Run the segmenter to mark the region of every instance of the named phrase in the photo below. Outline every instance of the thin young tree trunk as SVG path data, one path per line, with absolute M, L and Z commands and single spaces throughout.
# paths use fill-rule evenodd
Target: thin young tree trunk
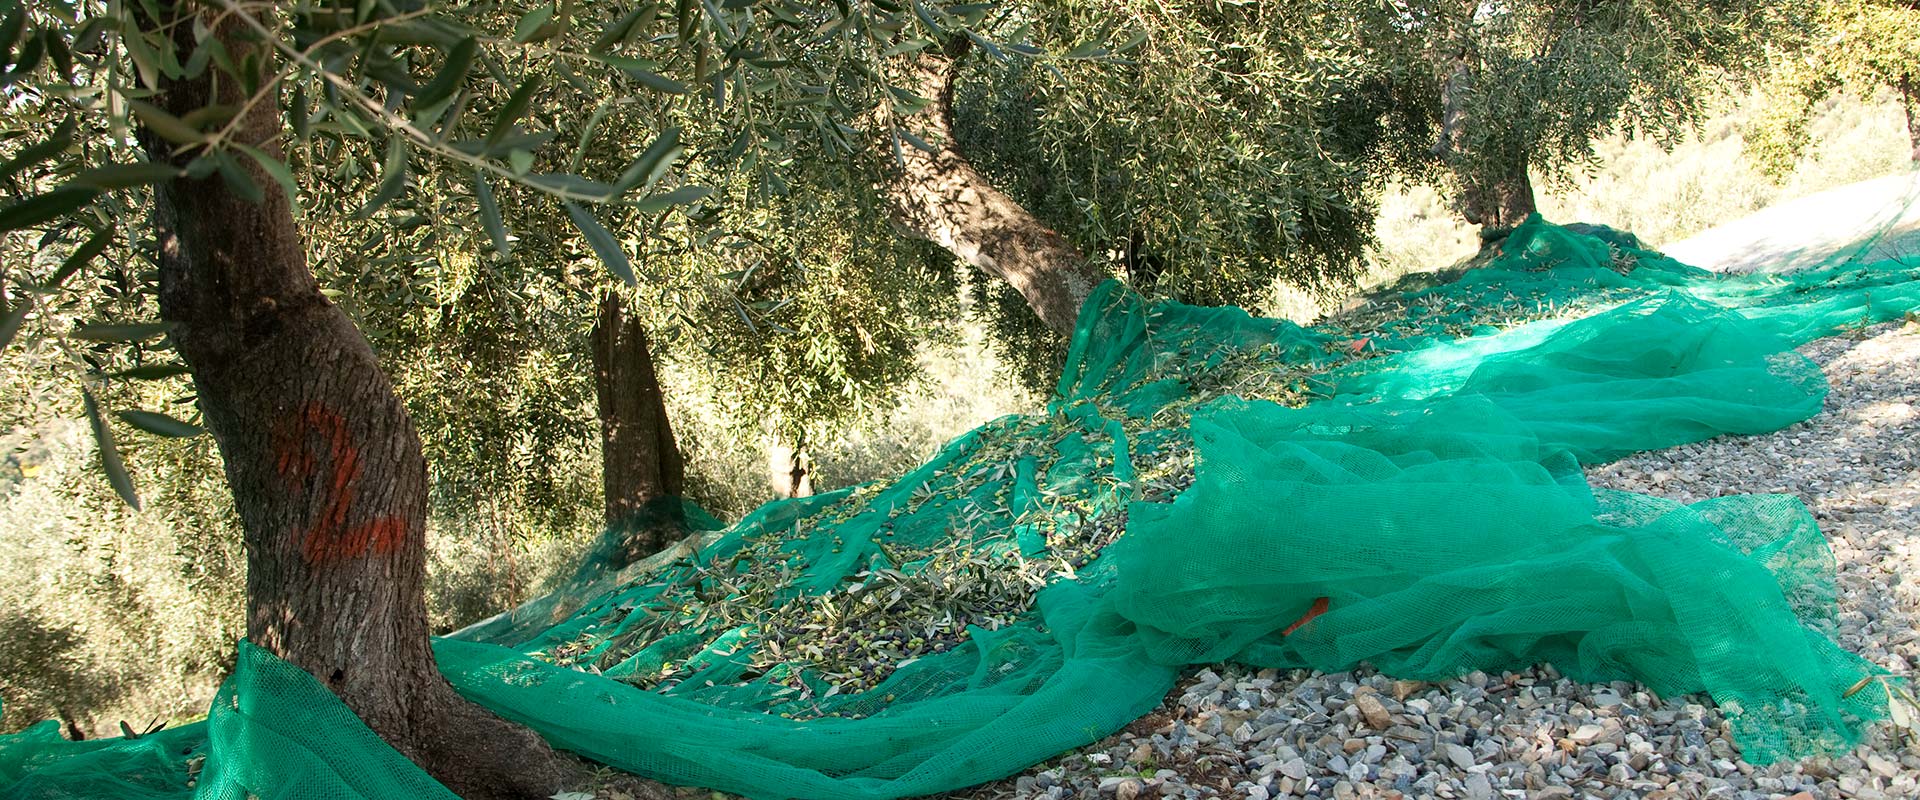
M 1920 85 L 1916 85 L 1912 73 L 1903 73 L 1900 80 L 1900 92 L 1911 149 L 1910 160 L 1920 164 Z
M 265 191 L 262 203 L 250 203 L 219 177 L 176 180 L 156 187 L 154 211 L 162 317 L 176 324 L 170 335 L 193 371 L 200 410 L 219 447 L 244 532 L 248 563 L 248 639 L 314 675 L 395 748 L 466 797 L 546 797 L 566 778 L 565 764 L 531 731 L 499 719 L 457 695 L 435 668 L 424 602 L 427 471 L 417 433 L 368 343 L 348 317 L 319 292 L 286 199 L 261 169 L 242 156 L 241 167 Z M 245 101 L 235 81 L 204 78 L 163 81 L 153 102 L 179 117 L 216 102 L 238 106 Z M 235 18 L 215 22 L 214 34 L 237 62 L 269 73 L 274 60 Z M 266 102 L 241 119 L 236 139 L 279 157 L 281 128 L 276 104 Z M 186 53 L 192 46 L 192 26 L 181 22 L 196 6 L 165 2 L 162 9 Z M 172 145 L 143 129 L 142 142 L 153 160 L 175 160 Z
M 970 46 L 966 37 L 953 37 L 941 53 L 923 56 L 914 73 L 915 92 L 935 101 L 930 109 L 905 121 L 909 131 L 936 150 L 931 153 L 903 139 L 887 190 L 897 224 L 912 236 L 938 244 L 966 262 L 1013 285 L 1048 327 L 1066 336 L 1072 332 L 1082 301 L 1109 275 L 1084 257 L 1065 237 L 1047 227 L 979 173 L 956 148 L 952 134 L 954 80 L 958 65 Z
M 686 535 L 685 519 L 677 500 L 684 492 L 684 463 L 672 431 L 644 327 L 636 316 L 628 313 L 619 294 L 609 291 L 601 295 L 598 318 L 591 336 L 595 382 L 601 430 L 605 516 L 610 526 L 628 526 L 615 568 L 652 554 Z

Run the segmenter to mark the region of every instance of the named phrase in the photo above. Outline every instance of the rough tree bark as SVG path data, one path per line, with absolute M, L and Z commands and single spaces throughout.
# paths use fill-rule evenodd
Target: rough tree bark
M 1480 225 L 1484 231 L 1506 231 L 1518 226 L 1537 210 L 1534 189 L 1523 159 L 1518 165 L 1507 165 L 1498 177 L 1471 181 L 1463 188 L 1460 200 L 1463 217 L 1468 223 Z
M 616 556 L 615 569 L 657 552 L 686 534 L 686 523 L 678 498 L 684 493 L 684 462 L 674 438 L 644 327 L 638 318 L 628 313 L 620 296 L 611 290 L 600 295 L 599 315 L 590 337 L 601 434 L 606 520 L 610 526 L 630 526 Z
M 1048 327 L 1064 335 L 1072 332 L 1082 301 L 1109 275 L 1084 257 L 1065 237 L 1050 229 L 984 178 L 956 148 L 952 133 L 954 83 L 959 62 L 971 45 L 968 38 L 957 36 L 949 40 L 941 53 L 924 55 L 914 68 L 912 90 L 934 101 L 928 110 L 904 121 L 908 130 L 936 149 L 931 153 L 906 142 L 901 143 L 902 163 L 894 163 L 887 190 L 897 224 L 910 235 L 938 244 L 968 263 L 1013 285 Z
M 261 203 L 251 203 L 219 178 L 177 179 L 156 188 L 154 207 L 162 317 L 176 324 L 171 336 L 193 372 L 200 410 L 218 444 L 243 528 L 248 559 L 247 638 L 317 677 L 390 744 L 455 791 L 470 798 L 547 797 L 568 777 L 568 766 L 533 733 L 496 717 L 458 696 L 435 668 L 424 601 L 427 474 L 418 435 L 368 343 L 349 318 L 319 292 L 286 199 L 251 159 L 239 158 L 250 179 L 267 190 Z M 238 107 L 245 101 L 235 80 L 163 80 L 152 102 L 178 117 L 217 102 Z M 215 35 L 237 62 L 270 74 L 274 59 L 234 16 L 209 17 Z M 255 106 L 239 123 L 236 139 L 279 157 L 281 126 L 276 103 Z M 192 51 L 192 25 L 181 23 L 198 5 L 163 2 L 159 25 L 171 25 L 183 53 Z M 154 161 L 179 160 L 172 145 L 143 129 L 140 140 Z

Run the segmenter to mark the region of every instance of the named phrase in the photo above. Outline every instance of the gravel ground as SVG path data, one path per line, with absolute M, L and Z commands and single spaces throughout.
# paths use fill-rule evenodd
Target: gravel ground
M 1547 667 L 1500 675 L 1474 674 L 1443 684 L 1398 682 L 1364 669 L 1337 675 L 1219 668 L 1200 671 L 1181 682 L 1159 709 L 1112 737 L 1034 768 L 1021 776 L 952 795 L 956 798 L 1115 798 L 1194 797 L 1573 800 L 1577 798 L 1866 800 L 1920 798 L 1920 751 L 1904 732 L 1882 724 L 1866 744 L 1843 756 L 1758 767 L 1740 760 L 1723 717 L 1706 697 L 1658 698 L 1635 684 L 1588 685 L 1569 682 Z M 1690 501 L 1734 493 L 1792 493 L 1807 501 L 1827 534 L 1841 568 L 1841 642 L 1896 673 L 1910 674 L 1920 662 L 1920 591 L 1902 577 L 1920 572 L 1920 327 L 1908 323 L 1812 342 L 1801 351 L 1824 366 L 1832 388 L 1824 415 L 1772 435 L 1721 439 L 1641 455 L 1589 470 L 1593 485 Z

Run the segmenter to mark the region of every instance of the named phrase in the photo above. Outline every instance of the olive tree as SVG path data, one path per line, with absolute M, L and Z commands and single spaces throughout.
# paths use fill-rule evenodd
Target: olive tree
M 1808 125 L 1820 101 L 1838 91 L 1868 98 L 1877 92 L 1890 90 L 1902 107 L 1913 160 L 1920 163 L 1920 5 L 1906 0 L 1824 0 L 1818 7 L 1815 32 L 1804 47 L 1775 47 L 1766 92 L 1769 103 L 1749 140 L 1749 149 L 1768 173 L 1785 176 L 1808 145 Z
M 1808 11 L 1803 1 L 1698 0 L 1674 3 L 1549 0 L 1501 4 L 1447 0 L 1406 3 L 1402 26 L 1439 89 L 1429 116 L 1439 124 L 1432 152 L 1451 175 L 1461 216 L 1491 232 L 1513 227 L 1536 209 L 1531 171 L 1557 178 L 1593 164 L 1595 141 L 1618 130 L 1670 143 L 1691 130 L 1729 79 L 1752 80 L 1764 69 L 1769 46 L 1792 41 L 1803 29 Z

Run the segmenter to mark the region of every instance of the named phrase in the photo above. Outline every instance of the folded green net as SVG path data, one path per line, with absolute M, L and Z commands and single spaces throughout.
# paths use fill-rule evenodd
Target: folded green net
M 1709 693 L 1730 715 L 1746 760 L 1760 762 L 1845 747 L 1885 711 L 1885 691 L 1854 691 L 1878 669 L 1834 644 L 1834 561 L 1809 513 L 1791 496 L 1731 496 L 1693 504 L 1588 488 L 1580 466 L 1711 437 L 1774 431 L 1820 412 L 1826 383 L 1793 345 L 1920 309 L 1920 270 L 1889 261 L 1782 275 L 1722 276 L 1680 265 L 1606 228 L 1561 228 L 1535 218 L 1512 233 L 1495 261 L 1438 286 L 1399 293 L 1311 329 L 1226 309 L 1146 302 L 1112 282 L 1088 300 L 1055 398 L 1044 413 L 1002 418 L 964 435 L 900 480 L 774 504 L 621 572 L 584 565 L 568 589 L 435 643 L 442 670 L 461 693 L 584 757 L 649 777 L 767 798 L 896 798 L 991 781 L 1110 734 L 1158 704 L 1183 666 L 1231 660 L 1264 667 L 1342 670 L 1368 664 L 1392 676 L 1431 679 L 1550 663 L 1578 680 L 1638 680 L 1660 694 Z M 0 740 L 0 784 L 11 797 L 426 797 L 441 789 L 384 745 L 310 677 L 243 643 L 239 667 L 204 724 L 131 741 L 63 742 L 51 723 Z

